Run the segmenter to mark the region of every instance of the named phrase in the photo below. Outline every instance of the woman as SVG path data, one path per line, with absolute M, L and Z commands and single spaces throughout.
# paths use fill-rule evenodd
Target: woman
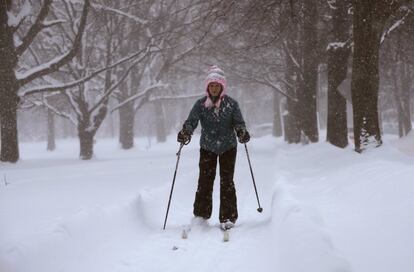
M 198 187 L 195 198 L 193 213 L 196 221 L 202 221 L 210 218 L 212 211 L 212 197 L 214 180 L 216 175 L 217 157 L 220 165 L 220 205 L 219 220 L 223 229 L 228 229 L 233 227 L 238 217 L 236 192 L 233 179 L 237 149 L 236 134 L 240 143 L 247 143 L 250 139 L 250 135 L 246 129 L 244 121 L 237 102 L 226 94 L 226 83 L 224 72 L 216 66 L 212 66 L 210 69 L 206 79 L 206 96 L 196 101 L 182 129 L 178 134 L 177 141 L 181 143 L 189 142 L 194 131 L 200 120 L 201 126 L 199 173 Z

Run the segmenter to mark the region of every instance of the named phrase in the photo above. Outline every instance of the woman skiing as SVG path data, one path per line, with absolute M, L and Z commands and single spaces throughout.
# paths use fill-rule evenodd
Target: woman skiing
M 247 130 L 237 102 L 226 94 L 226 80 L 223 71 L 216 66 L 212 66 L 209 71 L 206 80 L 206 95 L 202 98 L 196 101 L 189 115 L 177 137 L 177 141 L 181 143 L 188 143 L 200 120 L 201 126 L 199 171 L 198 187 L 195 197 L 193 213 L 195 217 L 193 220 L 198 220 L 202 221 L 210 218 L 212 211 L 212 199 L 214 179 L 216 175 L 217 159 L 220 165 L 220 201 L 219 220 L 223 229 L 228 229 L 233 227 L 238 217 L 236 192 L 233 180 L 237 150 L 236 134 L 240 143 L 245 143 L 250 140 L 250 136 Z

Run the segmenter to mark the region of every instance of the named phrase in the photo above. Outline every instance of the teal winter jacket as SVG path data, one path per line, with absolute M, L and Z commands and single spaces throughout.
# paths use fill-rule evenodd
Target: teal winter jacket
M 183 127 L 192 133 L 196 128 L 200 120 L 201 126 L 200 146 L 204 149 L 213 152 L 219 155 L 237 146 L 236 133 L 241 129 L 245 129 L 245 123 L 243 118 L 237 101 L 226 95 L 224 95 L 218 109 L 214 106 L 209 108 L 205 106 L 206 96 L 196 101 Z

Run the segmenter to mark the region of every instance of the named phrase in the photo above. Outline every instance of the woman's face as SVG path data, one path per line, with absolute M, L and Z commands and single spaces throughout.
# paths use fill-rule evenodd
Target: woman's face
M 208 86 L 208 90 L 211 96 L 219 96 L 222 88 L 220 83 L 214 82 L 210 82 Z

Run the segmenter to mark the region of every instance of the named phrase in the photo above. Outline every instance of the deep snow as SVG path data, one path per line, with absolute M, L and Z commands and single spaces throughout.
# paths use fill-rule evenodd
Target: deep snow
M 27 143 L 21 145 L 22 160 L 16 164 L 0 164 L 0 272 L 45 272 L 66 271 L 70 272 L 141 271 L 256 271 L 311 272 L 339 271 L 414 272 L 414 217 L 411 213 L 414 209 L 414 135 L 401 140 L 387 136 L 383 147 L 360 154 L 353 152 L 351 147 L 341 150 L 324 143 L 306 145 L 288 145 L 271 137 L 253 139 L 248 145 L 263 211 L 262 215 L 256 212 L 257 204 L 244 149 L 239 145 L 235 177 L 239 208 L 239 218 L 236 228 L 232 230 L 229 244 L 221 242 L 222 234 L 218 227 L 218 186 L 214 192 L 214 211 L 208 227 L 200 227 L 192 230 L 187 241 L 180 238 L 181 228 L 190 221 L 198 171 L 198 138 L 183 149 L 166 231 L 162 227 L 175 164 L 178 145 L 171 136 L 167 143 L 150 145 L 147 139 L 137 139 L 137 147 L 129 151 L 118 150 L 116 141 L 99 139 L 95 148 L 96 157 L 90 161 L 78 161 L 77 140 L 58 141 L 58 151 L 45 152 L 45 143 Z

